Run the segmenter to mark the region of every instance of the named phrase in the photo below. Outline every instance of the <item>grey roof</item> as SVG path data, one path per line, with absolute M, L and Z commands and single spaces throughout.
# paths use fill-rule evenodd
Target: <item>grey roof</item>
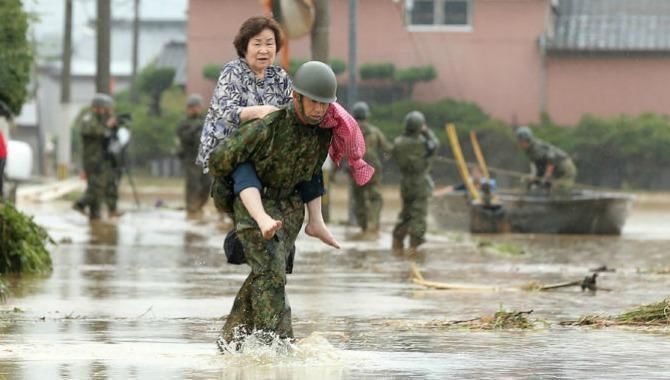
M 670 52 L 670 0 L 560 0 L 556 9 L 555 29 L 553 35 L 547 39 L 547 47 L 549 51 L 598 52 Z
M 186 86 L 186 43 L 179 41 L 171 41 L 164 45 L 162 49 L 156 58 L 155 64 L 160 67 L 170 67 L 175 69 L 174 84 Z

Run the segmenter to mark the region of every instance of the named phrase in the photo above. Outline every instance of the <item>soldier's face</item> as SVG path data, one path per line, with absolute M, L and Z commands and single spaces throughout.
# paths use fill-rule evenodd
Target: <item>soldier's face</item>
M 245 58 L 254 73 L 263 73 L 266 68 L 272 64 L 275 58 L 277 49 L 274 33 L 271 29 L 265 29 L 250 39 L 246 49 Z
M 202 112 L 202 106 L 198 105 L 194 105 L 196 106 L 188 106 L 186 110 L 187 114 L 191 116 L 198 115 Z
M 518 146 L 523 150 L 527 150 L 529 148 L 530 144 L 530 143 L 528 140 L 524 139 L 518 139 L 517 142 L 518 142 Z
M 298 112 L 298 113 L 306 124 L 315 125 L 320 123 L 324 116 L 329 106 L 329 103 L 324 103 L 316 101 L 310 98 L 304 96 L 300 96 L 301 108 L 302 112 Z

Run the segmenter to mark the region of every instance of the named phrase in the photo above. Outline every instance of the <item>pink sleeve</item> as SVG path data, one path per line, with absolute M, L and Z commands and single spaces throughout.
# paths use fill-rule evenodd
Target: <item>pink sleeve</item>
M 323 128 L 333 128 L 333 139 L 329 151 L 331 157 L 335 163 L 339 166 L 341 159 L 346 157 L 352 172 L 352 176 L 357 184 L 361 186 L 365 184 L 370 180 L 376 170 L 362 159 L 366 151 L 364 138 L 356 121 L 342 106 L 337 103 L 332 103 L 328 109 L 320 125 Z

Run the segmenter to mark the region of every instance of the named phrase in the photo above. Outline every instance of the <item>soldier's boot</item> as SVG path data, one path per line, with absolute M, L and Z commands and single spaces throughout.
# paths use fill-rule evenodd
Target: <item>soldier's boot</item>
M 83 215 L 88 217 L 87 211 L 86 210 L 86 206 L 82 200 L 78 200 L 73 204 L 72 208 Z
M 395 251 L 400 251 L 404 250 L 404 244 L 403 239 L 402 239 L 395 237 L 393 238 L 392 249 Z
M 410 248 L 416 250 L 416 248 L 417 248 L 424 243 L 425 243 L 425 239 L 422 237 L 410 236 Z

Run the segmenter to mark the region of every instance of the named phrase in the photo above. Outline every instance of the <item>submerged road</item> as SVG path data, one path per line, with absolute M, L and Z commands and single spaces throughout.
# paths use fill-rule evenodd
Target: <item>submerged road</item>
M 388 233 L 375 242 L 347 241 L 357 231 L 341 226 L 333 227 L 344 248 L 337 252 L 301 235 L 294 273 L 289 276 L 288 292 L 293 310 L 295 335 L 302 339 L 290 354 L 279 354 L 260 345 L 237 355 L 220 356 L 213 345 L 234 297 L 249 268 L 227 264 L 220 248 L 226 232 L 212 216 L 204 221 L 187 221 L 181 211 L 156 209 L 129 212 L 114 223 L 105 223 L 92 227 L 65 202 L 23 206 L 62 243 L 53 248 L 54 273 L 41 278 L 9 278 L 12 295 L 0 309 L 0 379 L 213 379 L 446 379 L 594 379 L 667 379 L 670 366 L 670 332 L 608 328 L 602 329 L 559 327 L 557 322 L 590 314 L 613 315 L 643 303 L 657 302 L 669 296 L 670 274 L 648 273 L 659 268 L 670 267 L 670 209 L 637 208 L 621 237 L 521 236 L 474 236 L 433 231 L 421 255 L 411 258 L 391 253 Z M 605 265 L 617 271 L 600 275 L 598 284 L 612 291 L 593 294 L 574 288 L 545 293 L 448 291 L 431 290 L 410 283 L 410 264 L 414 260 L 430 280 L 512 287 L 535 281 L 551 283 L 581 279 L 590 268 Z M 426 322 L 468 319 L 491 314 L 503 307 L 508 310 L 535 310 L 531 317 L 548 322 L 528 331 L 483 331 L 438 327 Z M 515 247 L 514 252 L 495 247 Z

